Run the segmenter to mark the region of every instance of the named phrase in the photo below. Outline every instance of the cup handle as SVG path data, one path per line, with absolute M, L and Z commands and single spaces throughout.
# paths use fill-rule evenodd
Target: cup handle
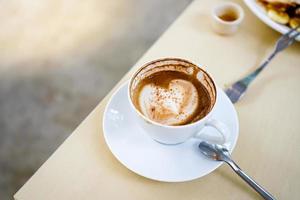
M 222 122 L 215 119 L 210 119 L 205 123 L 205 127 L 212 127 L 216 129 L 217 130 L 219 134 L 218 136 L 209 134 L 205 134 L 204 130 L 199 132 L 193 137 L 208 141 L 224 145 L 227 141 L 228 143 L 229 136 L 229 132 L 230 134 L 228 127 Z

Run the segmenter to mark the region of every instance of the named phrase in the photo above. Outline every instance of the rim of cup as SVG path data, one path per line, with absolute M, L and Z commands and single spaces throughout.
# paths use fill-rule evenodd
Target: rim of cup
M 212 15 L 214 19 L 221 23 L 231 25 L 235 25 L 241 23 L 244 17 L 244 12 L 241 6 L 238 4 L 231 2 L 224 2 L 214 7 L 212 11 Z M 224 11 L 228 10 L 230 10 L 234 12 L 237 16 L 237 19 L 236 19 L 232 21 L 226 21 L 221 19 L 220 16 L 220 12 Z M 226 13 L 225 11 L 224 13 Z
M 216 84 L 214 80 L 210 74 L 205 70 L 192 62 L 182 58 L 166 57 L 168 58 L 163 58 L 154 60 L 146 63 L 139 68 L 131 77 L 129 80 L 128 88 L 127 92 L 130 104 L 133 108 L 136 113 L 146 121 L 152 124 L 162 127 L 178 129 L 179 128 L 184 128 L 197 125 L 199 122 L 204 120 L 208 118 L 213 112 L 217 103 L 217 99 L 218 97 Z M 132 82 L 137 74 L 144 68 L 148 66 L 153 63 L 161 61 L 165 61 L 166 60 L 177 60 L 190 63 L 191 64 L 196 66 L 206 73 L 210 79 L 211 79 L 214 86 L 215 94 L 215 102 L 210 111 L 202 118 L 194 122 L 188 124 L 180 125 L 167 125 L 156 122 L 148 118 L 141 113 L 135 106 L 132 101 L 131 94 L 130 96 L 131 90 L 131 86 Z

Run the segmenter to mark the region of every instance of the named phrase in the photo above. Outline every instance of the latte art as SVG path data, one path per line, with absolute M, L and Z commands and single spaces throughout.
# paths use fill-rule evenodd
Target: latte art
M 146 85 L 141 89 L 139 97 L 139 103 L 141 111 L 145 116 L 154 121 L 161 123 L 161 124 L 172 125 L 180 124 L 188 120 L 195 112 L 197 108 L 198 104 L 198 96 L 197 91 L 194 85 L 190 82 L 185 80 L 179 79 L 174 79 L 169 82 L 167 89 L 152 83 Z
M 207 115 L 211 108 L 212 102 L 209 93 L 203 84 L 199 81 L 199 77 L 203 78 L 202 74 L 197 67 L 192 68 L 178 65 L 174 67 L 165 66 L 161 68 L 154 68 L 155 71 L 147 70 L 144 75 L 142 72 L 138 78 L 133 81 L 134 88 L 131 92 L 133 104 L 145 117 L 151 120 L 164 125 L 183 125 L 195 122 Z M 170 68 L 170 70 L 165 70 Z

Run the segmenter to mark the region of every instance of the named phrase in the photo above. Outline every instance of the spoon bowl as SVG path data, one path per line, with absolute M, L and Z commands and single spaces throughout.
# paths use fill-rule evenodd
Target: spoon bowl
M 230 154 L 228 149 L 221 145 L 217 144 L 209 143 L 205 141 L 204 141 L 199 144 L 199 147 L 202 153 L 206 156 L 214 160 L 219 161 L 226 161 L 230 160 Z

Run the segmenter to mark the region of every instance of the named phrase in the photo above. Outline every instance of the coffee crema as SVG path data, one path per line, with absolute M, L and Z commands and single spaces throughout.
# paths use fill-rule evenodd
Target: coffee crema
M 179 61 L 176 65 L 168 63 L 165 65 L 153 67 L 152 70 L 145 70 L 140 74 L 137 75 L 132 84 L 133 88 L 130 92 L 131 98 L 134 105 L 145 117 L 151 120 L 164 125 L 186 125 L 197 121 L 203 118 L 209 113 L 215 102 L 215 94 L 210 94 L 214 85 L 210 84 L 203 84 L 210 82 L 204 79 L 208 77 L 197 66 L 183 65 Z

